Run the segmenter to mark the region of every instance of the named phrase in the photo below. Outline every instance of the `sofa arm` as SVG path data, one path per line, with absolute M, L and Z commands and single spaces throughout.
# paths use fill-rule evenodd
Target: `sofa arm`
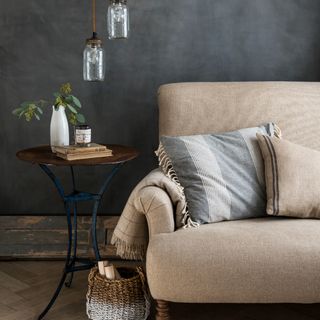
M 174 215 L 174 209 L 171 200 L 166 191 L 158 187 L 154 186 L 147 186 L 141 189 L 140 189 L 136 198 L 135 204 L 138 211 L 145 214 L 147 220 L 149 232 L 149 238 L 156 234 L 163 233 L 169 233 L 174 232 L 175 228 Z
M 148 244 L 148 239 L 159 233 L 171 233 L 175 231 L 175 218 L 176 212 L 182 212 L 186 205 L 181 196 L 175 184 L 158 169 L 149 173 L 146 177 L 142 179 L 132 192 L 119 219 L 118 223 L 112 235 L 111 244 L 115 245 L 117 254 L 124 259 L 144 259 Z

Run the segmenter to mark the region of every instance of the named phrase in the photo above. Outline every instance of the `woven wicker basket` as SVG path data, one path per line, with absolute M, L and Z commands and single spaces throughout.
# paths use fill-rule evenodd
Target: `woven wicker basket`
M 150 297 L 146 283 L 146 279 L 141 267 L 134 268 L 117 268 L 122 278 L 121 280 L 109 280 L 101 276 L 97 267 L 91 269 L 88 279 L 87 306 L 87 314 L 90 320 L 146 320 L 150 312 Z

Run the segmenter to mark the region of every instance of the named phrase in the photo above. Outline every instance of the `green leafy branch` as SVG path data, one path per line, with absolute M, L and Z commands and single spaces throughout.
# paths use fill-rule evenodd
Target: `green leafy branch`
M 24 117 L 26 121 L 30 122 L 33 119 L 40 120 L 43 113 L 43 109 L 53 104 L 56 111 L 61 106 L 66 109 L 68 119 L 71 124 L 74 125 L 85 122 L 85 116 L 79 112 L 82 106 L 78 98 L 71 94 L 72 90 L 70 83 L 66 83 L 61 85 L 59 92 L 55 92 L 53 95 L 55 99 L 53 103 L 44 100 L 32 101 L 26 101 L 21 103 L 20 107 L 13 110 L 12 113 L 20 118 Z

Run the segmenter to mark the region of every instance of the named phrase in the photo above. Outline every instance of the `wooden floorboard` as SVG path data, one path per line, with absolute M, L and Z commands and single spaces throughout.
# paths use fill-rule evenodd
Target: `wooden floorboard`
M 62 269 L 64 265 L 62 261 L 48 261 L 44 262 L 36 261 L 6 261 L 0 263 L 0 320 L 35 320 L 47 303 L 51 297 L 59 279 Z M 258 320 L 320 320 L 320 304 L 307 305 L 291 304 L 260 304 L 256 305 L 240 304 L 170 304 L 172 320 Z M 45 318 L 47 320 L 87 320 L 85 302 L 85 298 L 87 287 L 87 271 L 75 273 L 74 281 L 71 289 L 63 288 L 62 292 L 53 307 Z M 150 319 L 154 319 L 154 311 L 150 317 Z

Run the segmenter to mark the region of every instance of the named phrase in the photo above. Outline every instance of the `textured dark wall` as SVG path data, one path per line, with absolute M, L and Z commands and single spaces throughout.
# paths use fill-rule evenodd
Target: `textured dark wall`
M 82 80 L 82 53 L 85 38 L 91 34 L 90 15 L 90 1 L 62 0 L 12 0 L 0 2 L 0 97 L 1 101 L 0 154 L 0 209 L 2 214 L 35 213 L 63 213 L 62 205 L 58 203 L 58 197 L 48 178 L 35 166 L 20 162 L 15 157 L 15 152 L 21 148 L 48 143 L 50 112 L 39 122 L 27 123 L 18 120 L 11 115 L 11 109 L 17 106 L 21 101 L 47 97 L 63 82 L 70 81 L 77 96 L 81 99 L 88 122 L 92 126 L 95 141 L 133 145 L 141 151 L 141 156 L 124 168 L 115 179 L 109 194 L 104 199 L 102 212 L 119 214 L 132 187 L 156 164 L 153 152 L 157 143 L 157 121 L 156 90 L 161 83 L 192 81 L 300 80 L 307 81 L 318 81 L 320 77 L 320 0 L 129 0 L 131 12 L 131 38 L 127 41 L 106 41 L 106 0 L 97 0 L 98 20 L 98 33 L 103 40 L 107 55 L 107 71 L 105 83 L 87 83 Z M 105 168 L 81 169 L 81 186 L 93 190 Z M 63 169 L 57 169 L 58 173 L 66 184 L 68 176 Z M 83 207 L 82 212 L 88 212 L 88 207 Z

